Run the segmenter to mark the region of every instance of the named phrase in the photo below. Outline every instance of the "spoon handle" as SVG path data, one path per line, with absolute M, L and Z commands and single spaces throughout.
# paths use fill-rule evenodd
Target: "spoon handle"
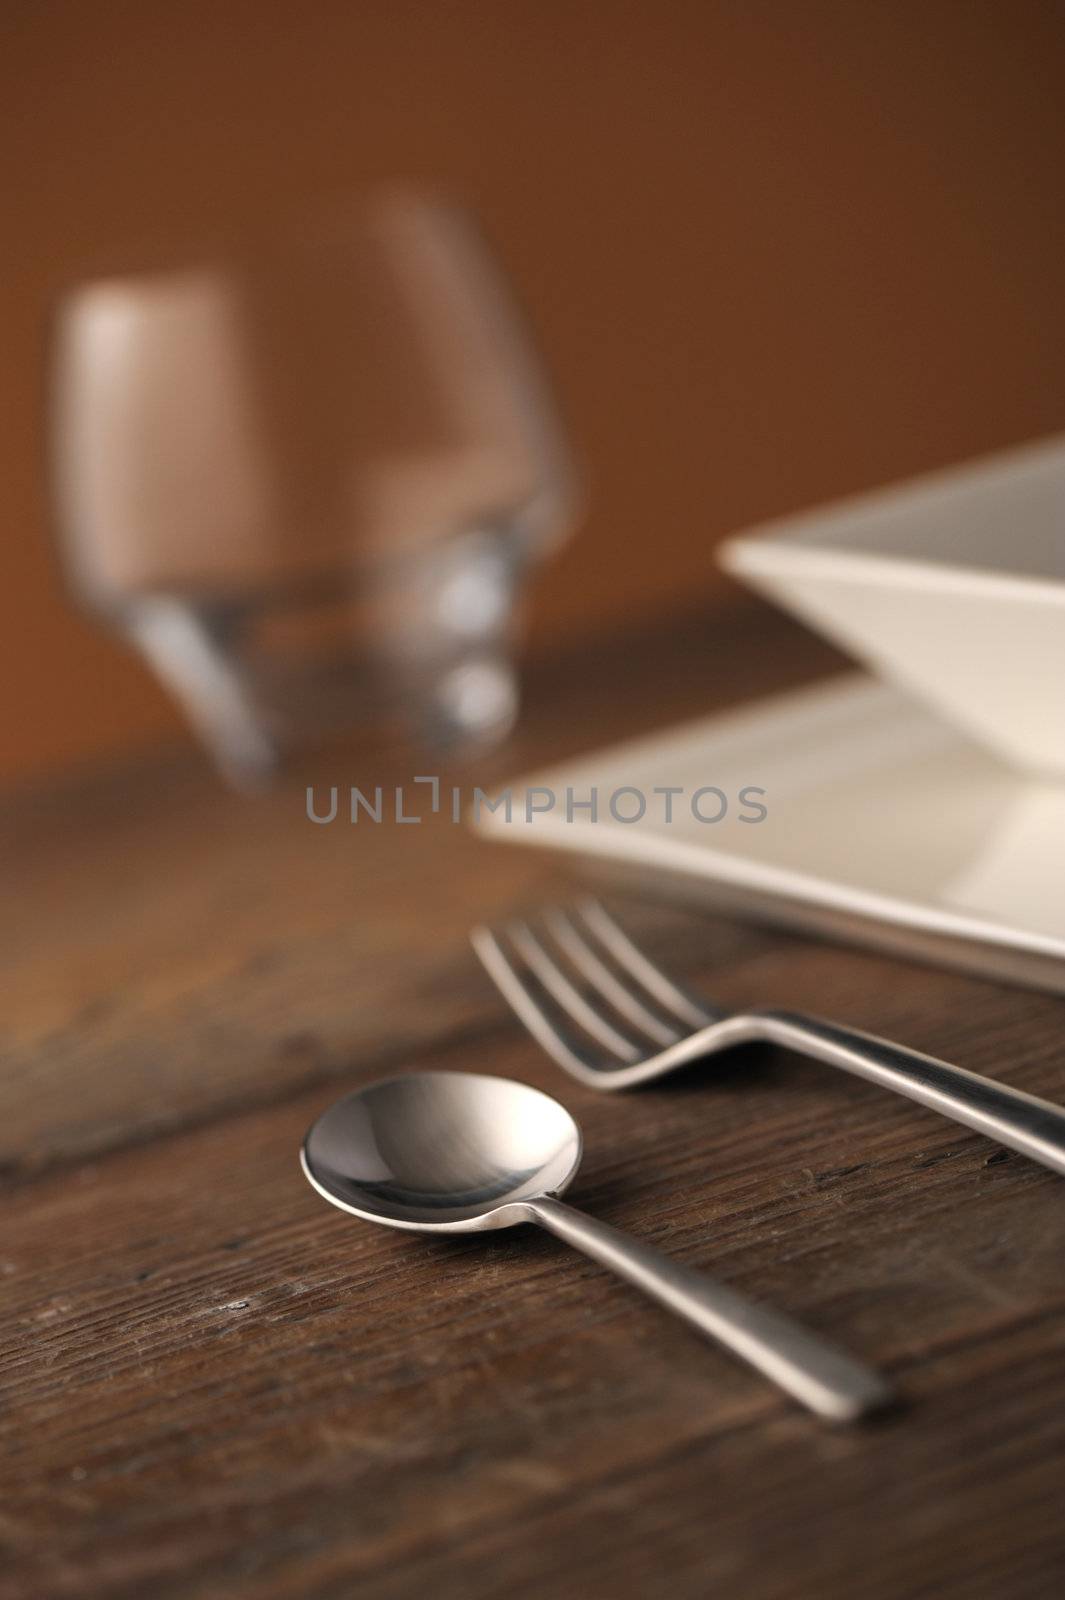
M 814 1412 L 834 1422 L 850 1422 L 891 1399 L 889 1387 L 879 1375 L 783 1315 L 753 1303 L 702 1274 L 670 1260 L 656 1250 L 553 1198 L 542 1198 L 529 1203 L 530 1219 L 625 1279 L 748 1362 Z

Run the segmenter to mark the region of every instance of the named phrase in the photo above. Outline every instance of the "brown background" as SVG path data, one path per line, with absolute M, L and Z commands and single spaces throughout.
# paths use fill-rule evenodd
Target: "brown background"
M 7 0 L 3 8 L 0 119 L 6 247 L 0 303 L 0 429 L 7 561 L 0 593 L 0 775 L 15 775 L 108 752 L 175 728 L 176 717 L 140 666 L 67 610 L 48 549 L 42 468 L 42 353 L 48 303 L 64 281 L 144 255 L 176 253 L 240 219 L 340 188 L 396 177 L 444 185 L 479 208 L 534 316 L 590 474 L 591 508 L 580 536 L 537 589 L 533 627 L 545 640 L 642 609 L 651 613 L 713 582 L 712 544 L 725 531 L 774 513 L 1060 427 L 1065 421 L 1065 296 L 1062 292 L 1065 11 L 1051 3 L 603 3 L 509 0 L 486 3 L 47 3 Z

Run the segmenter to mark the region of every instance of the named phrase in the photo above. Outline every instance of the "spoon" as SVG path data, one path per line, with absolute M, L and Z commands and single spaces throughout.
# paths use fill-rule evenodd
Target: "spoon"
M 607 1267 L 749 1363 L 813 1411 L 832 1421 L 852 1421 L 891 1398 L 884 1379 L 783 1315 L 764 1308 L 558 1200 L 577 1173 L 582 1151 L 580 1128 L 564 1108 L 551 1097 L 521 1082 L 458 1072 L 428 1072 L 382 1079 L 332 1105 L 310 1128 L 301 1153 L 303 1169 L 312 1186 L 329 1202 L 363 1219 L 409 1231 L 457 1234 L 535 1223 Z

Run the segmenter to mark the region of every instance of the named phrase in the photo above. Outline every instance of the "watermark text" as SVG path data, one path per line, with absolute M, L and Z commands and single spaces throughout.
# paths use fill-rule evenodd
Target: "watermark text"
M 711 784 L 690 788 L 682 785 L 590 787 L 582 790 L 535 785 L 516 791 L 508 787 L 491 794 L 479 787 L 444 786 L 439 777 L 417 776 L 407 785 L 306 787 L 306 813 L 308 820 L 322 827 L 342 820 L 354 825 L 416 825 L 434 815 L 456 824 L 467 821 L 477 824 L 487 814 L 509 823 L 531 824 L 545 815 L 567 824 L 611 822 L 624 826 L 650 821 L 672 825 L 693 823 L 712 826 L 730 819 L 753 826 L 766 820 L 769 813 L 766 788 L 751 784 L 730 790 Z

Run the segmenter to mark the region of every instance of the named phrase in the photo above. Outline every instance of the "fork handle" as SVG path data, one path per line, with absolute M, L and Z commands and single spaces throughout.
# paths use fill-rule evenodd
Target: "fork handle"
M 907 1097 L 977 1131 L 1065 1176 L 1065 1108 L 956 1066 L 880 1038 L 821 1019 L 796 1013 L 774 1011 L 758 1013 L 758 1036 L 820 1060 Z
M 834 1422 L 852 1421 L 891 1399 L 891 1391 L 879 1375 L 787 1317 L 752 1302 L 694 1270 L 677 1263 L 644 1244 L 554 1198 L 542 1198 L 528 1203 L 529 1218 L 638 1288 L 749 1363 L 814 1412 Z

